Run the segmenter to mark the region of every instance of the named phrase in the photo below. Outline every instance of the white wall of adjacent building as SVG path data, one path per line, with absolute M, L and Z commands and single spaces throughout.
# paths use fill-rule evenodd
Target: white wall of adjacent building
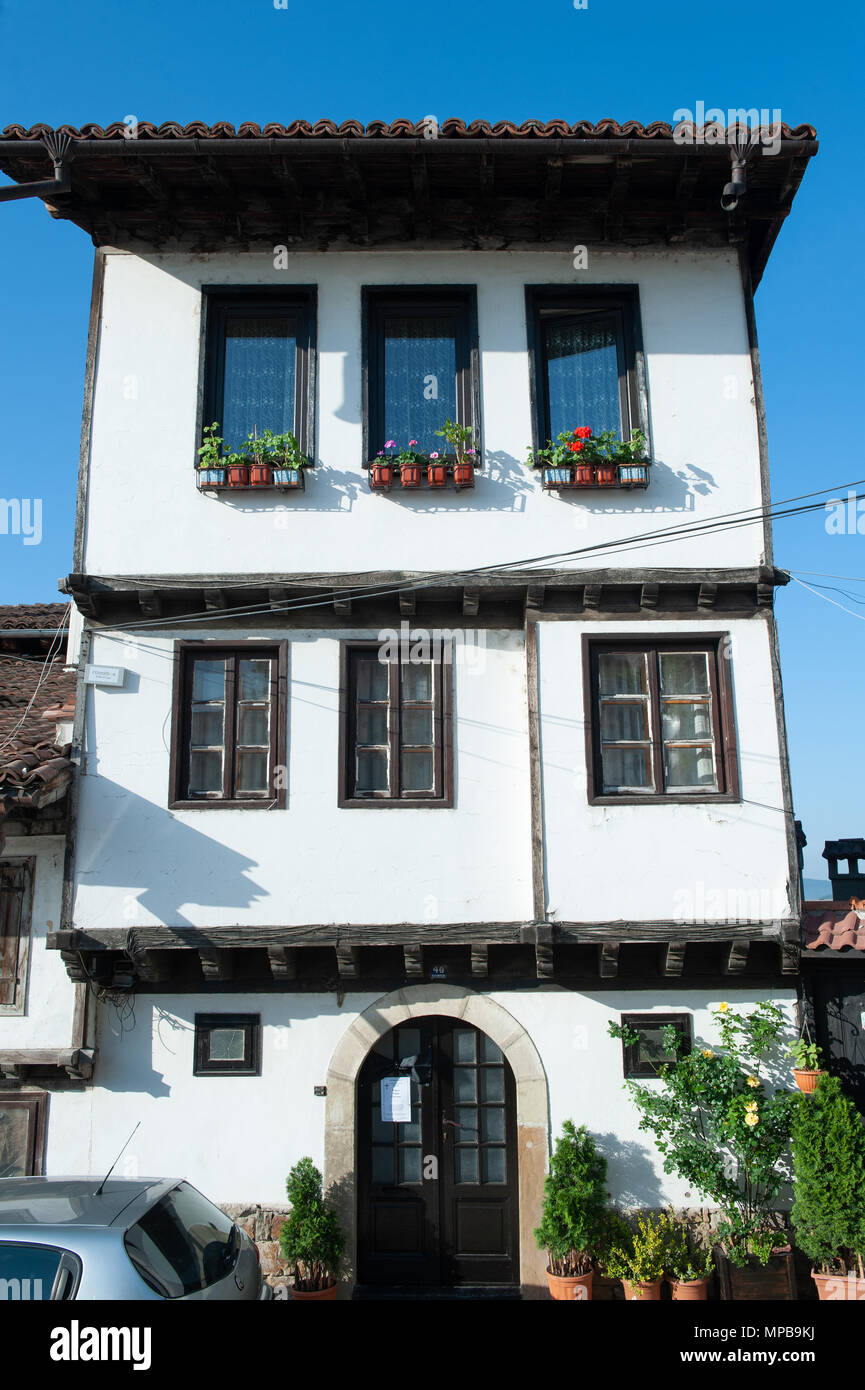
M 628 251 L 591 248 L 587 270 L 574 270 L 571 255 L 550 251 L 293 253 L 287 270 L 275 270 L 272 255 L 107 253 L 94 400 L 84 569 L 93 574 L 122 575 L 453 570 L 591 546 L 760 504 L 758 437 L 742 289 L 735 251 L 669 248 Z M 647 368 L 654 466 L 648 491 L 564 498 L 544 492 L 522 463 L 532 440 L 526 322 L 525 285 L 638 284 Z M 201 286 L 226 285 L 318 285 L 317 466 L 304 494 L 214 497 L 197 493 L 194 477 L 201 351 Z M 402 284 L 475 284 L 478 298 L 482 419 L 486 466 L 473 493 L 371 495 L 362 466 L 361 287 Z M 679 567 L 750 566 L 762 559 L 761 528 L 746 527 L 642 550 L 618 550 L 614 563 Z M 572 563 L 595 567 L 604 560 L 588 554 Z

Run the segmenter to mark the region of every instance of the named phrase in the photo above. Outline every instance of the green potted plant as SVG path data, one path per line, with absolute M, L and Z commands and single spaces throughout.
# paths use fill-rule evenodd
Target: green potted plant
M 684 1052 L 673 1028 L 665 1030 L 664 1044 L 677 1058 L 657 1070 L 661 1086 L 624 1083 L 640 1114 L 639 1128 L 652 1134 L 666 1173 L 675 1174 L 722 1214 L 718 1232 L 722 1247 L 719 1256 L 723 1291 L 730 1297 L 793 1297 L 792 1259 L 778 1207 L 780 1194 L 789 1176 L 789 1143 L 795 1094 L 767 1087 L 761 1073 L 782 1063 L 787 1022 L 778 1005 L 764 1001 L 748 1014 L 739 1013 L 723 1002 L 714 1013 L 721 1038 L 720 1048 L 705 1046 Z M 609 1025 L 612 1036 L 625 1037 L 628 1030 L 616 1023 Z
M 437 436 L 442 437 L 451 447 L 454 454 L 453 474 L 455 487 L 459 490 L 474 487 L 474 469 L 477 456 L 477 452 L 474 441 L 473 427 L 461 425 L 448 418 L 442 429 L 436 431 Z
M 577 1127 L 569 1120 L 564 1123 L 561 1136 L 556 1142 L 545 1184 L 541 1223 L 534 1233 L 538 1248 L 548 1251 L 547 1275 L 552 1299 L 559 1301 L 592 1299 L 593 1259 L 603 1244 L 608 1212 L 606 1185 L 607 1163 L 584 1126 Z
M 641 430 L 634 430 L 630 440 L 620 441 L 614 431 L 606 430 L 595 436 L 589 426 L 579 426 L 572 431 L 560 433 L 554 441 L 549 441 L 543 448 L 529 451 L 527 466 L 542 470 L 544 488 L 577 487 L 646 487 L 648 482 L 647 438 Z
M 713 1249 L 700 1246 L 693 1238 L 685 1222 L 678 1221 L 670 1211 L 665 1217 L 667 1230 L 666 1276 L 671 1288 L 671 1296 L 674 1301 L 705 1301 L 708 1297 L 709 1282 L 714 1266 Z
M 425 461 L 424 455 L 418 452 L 416 448 L 418 441 L 412 438 L 405 449 L 401 449 L 394 460 L 394 465 L 398 468 L 401 486 L 406 489 L 420 488 L 423 468 Z
M 821 1049 L 813 1042 L 800 1037 L 793 1045 L 790 1051 L 794 1062 L 793 1071 L 794 1080 L 801 1091 L 810 1093 L 814 1091 L 821 1076 L 826 1074 L 820 1067 L 822 1056 Z
M 797 1244 L 813 1262 L 812 1276 L 817 1287 L 819 1300 L 865 1300 L 865 1123 L 852 1101 L 843 1093 L 839 1078 L 821 1074 L 813 1091 L 796 1097 L 792 1131 L 794 1198 L 792 1218 Z
M 387 440 L 384 449 L 378 451 L 375 461 L 370 464 L 368 481 L 371 489 L 379 491 L 389 491 L 393 483 L 394 475 L 394 457 L 389 451 L 397 448 L 396 442 L 392 440 Z
M 225 487 L 227 480 L 227 462 L 221 451 L 223 440 L 218 434 L 219 422 L 214 422 L 202 430 L 202 446 L 198 449 L 197 480 L 200 489 Z
M 604 1260 L 604 1265 L 608 1275 L 622 1280 L 626 1301 L 638 1300 L 659 1301 L 667 1261 L 669 1228 L 665 1217 L 654 1218 L 643 1213 L 638 1213 L 634 1230 L 623 1225 L 621 1239 L 612 1245 Z
M 304 1157 L 294 1165 L 285 1184 L 291 1210 L 281 1229 L 280 1244 L 283 1257 L 289 1266 L 293 1281 L 291 1289 L 294 1300 L 334 1300 L 337 1295 L 339 1271 L 345 1240 L 337 1215 L 322 1196 L 322 1177 L 310 1157 Z

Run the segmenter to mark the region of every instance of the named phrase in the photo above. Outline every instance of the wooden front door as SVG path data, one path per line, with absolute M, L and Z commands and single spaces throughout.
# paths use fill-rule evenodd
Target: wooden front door
M 516 1285 L 519 1281 L 515 1086 L 512 1073 L 499 1048 L 478 1030 L 451 1018 L 429 1017 L 399 1026 L 381 1039 L 366 1059 L 359 1078 L 358 1273 L 360 1284 L 398 1286 Z M 382 1115 L 382 1078 L 409 1073 L 408 1058 L 416 1058 L 411 1086 L 411 1121 L 395 1123 Z
M 836 968 L 834 963 L 818 973 L 815 982 L 815 1013 L 817 1040 L 824 1050 L 832 1073 L 839 1076 L 860 1111 L 865 1115 L 865 982 L 861 971 L 849 972 Z

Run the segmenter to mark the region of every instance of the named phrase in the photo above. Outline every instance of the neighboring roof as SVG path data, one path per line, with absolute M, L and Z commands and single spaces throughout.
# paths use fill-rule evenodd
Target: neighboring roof
M 39 630 L 55 631 L 68 625 L 70 610 L 70 604 L 59 602 L 21 605 L 0 605 L 0 632 L 13 629 L 20 630 Z
M 58 719 L 71 717 L 74 712 L 76 685 L 75 673 L 65 671 L 65 643 L 61 640 L 56 655 L 47 662 L 44 656 L 16 656 L 0 650 L 0 815 L 17 808 L 37 809 L 57 799 L 62 794 L 71 778 L 73 767 L 66 750 L 56 744 L 55 724 Z M 43 608 L 66 608 L 62 605 L 39 605 Z M 39 624 L 35 621 L 27 625 L 35 627 Z M 24 608 L 15 611 L 26 615 Z
M 53 167 L 46 145 L 68 142 L 69 191 L 43 195 L 51 215 L 76 222 L 99 244 L 206 251 L 257 243 L 320 250 L 333 246 L 381 247 L 409 243 L 492 250 L 522 244 L 570 247 L 581 244 L 744 246 L 756 284 L 817 143 L 811 125 L 780 126 L 778 147 L 757 149 L 747 165 L 748 190 L 734 213 L 720 209 L 721 191 L 730 178 L 733 133 L 727 143 L 679 143 L 669 122 L 530 120 L 522 122 L 426 118 L 419 121 L 291 121 L 285 124 L 175 122 L 48 127 L 11 125 L 0 135 L 0 169 L 19 184 L 51 178 Z
M 806 902 L 803 920 L 804 949 L 814 952 L 828 951 L 837 952 L 848 950 L 865 951 L 865 912 L 861 918 L 847 904 Z

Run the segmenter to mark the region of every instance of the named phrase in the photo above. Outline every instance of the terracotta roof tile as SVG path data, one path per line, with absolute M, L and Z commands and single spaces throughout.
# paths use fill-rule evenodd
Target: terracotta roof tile
M 0 629 L 44 629 L 51 631 L 66 626 L 68 622 L 70 607 L 69 603 L 48 603 L 12 605 L 0 605 Z
M 806 903 L 803 924 L 804 945 L 807 950 L 816 951 L 826 950 L 839 951 L 846 949 L 865 951 L 865 911 L 860 915 L 849 907 L 838 904 L 828 904 Z
M 76 677 L 64 668 L 65 652 L 61 650 L 45 672 L 43 659 L 38 657 L 16 657 L 0 653 L 0 812 L 19 806 L 34 805 L 51 787 L 58 787 L 70 779 L 73 766 L 64 749 L 56 746 L 53 728 L 43 717 L 46 712 L 74 705 Z

